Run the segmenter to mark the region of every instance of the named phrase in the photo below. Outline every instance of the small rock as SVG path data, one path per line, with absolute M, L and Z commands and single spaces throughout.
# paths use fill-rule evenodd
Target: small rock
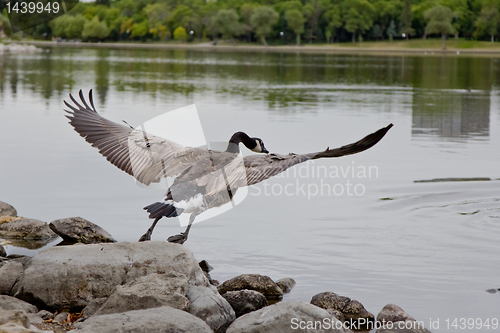
M 213 333 L 209 326 L 200 319 L 184 311 L 172 308 L 167 306 L 158 308 L 143 310 L 138 310 L 120 313 L 106 315 L 94 316 L 81 323 L 75 323 L 73 332 L 78 333 L 104 333 L 113 332 L 128 333 L 145 332 L 145 326 L 148 333 L 162 333 L 166 332 L 187 333 Z
M 300 331 L 300 332 L 329 333 L 352 333 L 350 330 L 343 327 L 342 323 L 332 316 L 325 310 L 308 303 L 296 301 L 290 302 L 280 302 L 242 316 L 235 320 L 228 328 L 227 333 L 278 333 Z M 322 324 L 322 328 L 314 329 L 299 329 L 301 324 L 309 322 L 313 324 L 318 321 L 322 323 L 328 322 L 331 326 L 327 328 Z
M 344 317 L 345 321 L 353 322 L 363 318 L 368 323 L 374 321 L 374 315 L 367 311 L 361 303 L 357 301 L 344 296 L 340 296 L 332 292 L 324 292 L 316 295 L 312 297 L 311 304 L 312 304 L 324 309 L 331 309 L 336 310 L 341 312 Z
M 216 333 L 224 333 L 229 325 L 236 319 L 235 312 L 231 306 L 224 298 L 220 296 L 215 287 L 211 286 L 206 287 L 193 285 L 189 289 L 187 295 L 190 302 L 189 312 L 207 323 L 212 330 Z
M 257 291 L 263 294 L 266 298 L 271 299 L 281 299 L 283 295 L 283 292 L 270 277 L 257 274 L 243 274 L 238 276 L 224 282 L 218 288 L 220 294 L 222 295 L 229 291 L 235 291 L 244 289 Z
M 292 278 L 284 278 L 277 281 L 276 282 L 276 283 L 284 293 L 289 293 L 296 283 Z
M 81 318 L 81 321 L 85 320 L 96 313 L 102 306 L 107 300 L 107 298 L 98 298 L 91 300 L 88 304 L 83 310 L 83 314 Z
M 7 311 L 8 310 L 19 310 L 28 313 L 35 313 L 39 310 L 35 306 L 14 297 L 9 296 L 5 295 L 0 295 L 0 309 Z
M 111 242 L 116 242 L 109 233 L 97 225 L 80 217 L 72 217 L 70 218 L 60 219 L 53 221 L 49 224 L 50 229 L 58 235 L 65 241 L 71 243 L 76 243 L 93 244 Z
M 237 318 L 247 313 L 258 310 L 268 305 L 267 300 L 264 295 L 256 291 L 252 290 L 240 290 L 238 291 L 234 291 L 226 292 L 223 296 L 229 303 L 235 312 Z
M 199 262 L 199 265 L 202 270 L 203 271 L 207 273 L 208 273 L 213 270 L 213 267 L 205 260 L 203 260 Z
M 396 305 L 392 304 L 387 304 L 381 311 L 377 316 L 377 320 L 381 326 L 381 328 L 377 329 L 377 333 L 431 333 L 424 327 L 419 325 L 417 321 L 412 317 L 405 312 L 402 308 Z
M 0 201 L 0 217 L 3 216 L 17 216 L 17 212 L 15 208 L 9 204 L 8 204 L 4 202 Z
M 44 320 L 54 319 L 54 314 L 46 310 L 40 310 L 37 314 L 38 316 Z
M 0 257 L 7 257 L 7 254 L 5 249 L 0 243 Z
M 69 312 L 65 311 L 56 315 L 53 319 L 53 321 L 57 323 L 61 323 L 65 322 L 68 318 Z
M 203 272 L 206 277 L 212 285 L 217 286 L 219 285 L 219 281 L 215 280 L 213 280 L 209 272 L 213 270 L 213 267 L 205 260 L 203 260 L 199 262 L 199 265 Z
M 50 229 L 47 223 L 34 219 L 18 219 L 11 222 L 7 222 L 0 224 L 0 235 L 5 237 L 14 238 L 21 238 L 25 240 L 49 240 L 56 237 L 56 236 Z
M 407 321 L 407 320 L 411 321 L 415 321 L 415 319 L 410 316 L 400 307 L 396 305 L 392 304 L 387 304 L 380 312 L 377 316 L 377 321 L 382 322 L 390 322 Z

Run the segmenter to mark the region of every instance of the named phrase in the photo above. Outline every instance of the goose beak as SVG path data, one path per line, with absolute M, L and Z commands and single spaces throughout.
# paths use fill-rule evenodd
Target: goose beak
M 265 148 L 263 148 L 262 151 L 262 153 L 264 153 L 268 154 L 270 152 Z

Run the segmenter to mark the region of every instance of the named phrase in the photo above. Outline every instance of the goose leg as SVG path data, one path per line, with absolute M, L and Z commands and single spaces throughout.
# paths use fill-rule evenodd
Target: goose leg
M 197 214 L 193 212 L 190 216 L 188 225 L 186 229 L 183 233 L 169 237 L 167 240 L 169 242 L 175 243 L 182 244 L 187 240 L 190 229 L 195 219 L 195 217 L 199 214 Z
M 139 242 L 146 241 L 147 241 L 151 240 L 151 236 L 154 229 L 157 223 L 162 217 L 162 216 L 156 218 L 151 226 L 147 231 L 145 234 L 140 237 Z

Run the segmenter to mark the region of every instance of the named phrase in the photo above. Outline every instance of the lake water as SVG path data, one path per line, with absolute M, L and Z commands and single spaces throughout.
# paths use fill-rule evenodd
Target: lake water
M 395 125 L 378 145 L 362 154 L 313 162 L 250 189 L 246 200 L 232 210 L 194 226 L 187 244 L 198 260 L 206 259 L 215 269 L 211 276 L 221 281 L 243 273 L 260 273 L 274 278 L 293 277 L 298 285 L 283 299 L 309 301 L 314 294 L 328 290 L 359 300 L 375 316 L 386 303 L 396 303 L 429 328 L 429 320 L 440 320 L 438 332 L 458 331 L 446 325 L 446 319 L 465 318 L 499 319 L 500 293 L 490 294 L 484 290 L 500 287 L 500 165 L 500 62 L 499 58 L 430 55 L 394 56 L 206 52 L 178 50 L 124 50 L 54 49 L 42 54 L 0 56 L 0 113 L 3 125 L 0 134 L 0 199 L 16 207 L 19 215 L 46 221 L 80 215 L 104 228 L 120 241 L 136 241 L 151 224 L 142 207 L 162 199 L 163 190 L 148 190 L 136 185 L 133 178 L 108 163 L 99 153 L 76 134 L 64 116 L 62 99 L 81 90 L 94 89 L 96 108 L 104 116 L 119 123 L 123 118 L 134 126 L 179 107 L 196 104 L 207 142 L 225 142 L 238 130 L 263 139 L 269 151 L 279 153 L 320 151 L 350 143 L 390 123 Z M 175 219 L 162 219 L 156 229 L 152 240 L 162 240 L 183 230 Z M 492 181 L 414 182 L 439 178 L 466 178 L 485 177 Z M 7 252 L 32 254 L 37 250 L 29 250 L 6 243 Z

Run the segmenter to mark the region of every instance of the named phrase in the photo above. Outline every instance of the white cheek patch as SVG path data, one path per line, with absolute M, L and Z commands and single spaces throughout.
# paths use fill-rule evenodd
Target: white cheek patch
M 262 149 L 259 141 L 256 141 L 257 145 L 252 149 L 251 150 L 255 152 L 260 152 L 258 153 L 262 152 Z

